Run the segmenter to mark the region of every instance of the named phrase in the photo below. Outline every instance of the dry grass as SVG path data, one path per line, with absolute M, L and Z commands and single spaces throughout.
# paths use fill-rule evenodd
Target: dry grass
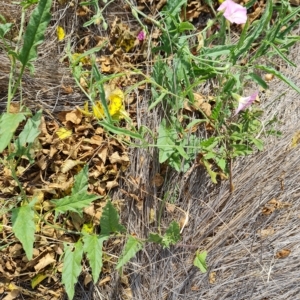
M 157 232 L 157 222 L 151 223 L 150 212 L 153 208 L 158 218 L 163 201 L 174 203 L 176 207 L 173 213 L 162 210 L 162 228 L 166 227 L 173 218 L 178 221 L 185 216 L 182 211 L 188 213 L 189 219 L 183 230 L 181 244 L 165 250 L 158 246 L 149 245 L 129 264 L 125 271 L 129 276 L 133 299 L 166 299 L 170 300 L 185 299 L 258 299 L 296 299 L 300 293 L 300 287 L 298 283 L 300 275 L 299 247 L 300 235 L 300 190 L 298 180 L 300 173 L 300 155 L 299 146 L 291 150 L 289 146 L 293 135 L 300 127 L 298 95 L 283 83 L 276 80 L 271 83 L 271 88 L 262 98 L 261 105 L 265 110 L 264 118 L 266 122 L 276 116 L 280 121 L 277 126 L 283 133 L 282 138 L 264 137 L 266 147 L 265 151 L 234 162 L 234 179 L 235 191 L 230 194 L 228 182 L 223 182 L 217 186 L 212 185 L 202 169 L 196 167 L 188 176 L 178 175 L 168 169 L 163 187 L 157 188 L 152 183 L 154 175 L 160 171 L 156 149 L 131 149 L 131 168 L 125 176 L 121 187 L 139 198 L 143 204 L 142 209 L 137 208 L 138 201 L 128 198 L 122 214 L 122 219 L 129 231 L 145 238 L 152 231 Z M 59 59 L 64 56 L 64 45 L 56 42 L 55 28 L 59 24 L 65 28 L 69 36 L 73 36 L 82 24 L 74 12 L 79 3 L 75 0 L 71 2 L 75 7 L 66 6 L 62 7 L 55 2 L 53 10 L 53 17 L 41 55 L 36 63 L 36 75 L 33 79 L 28 73 L 24 81 L 23 99 L 32 107 L 43 106 L 48 112 L 60 111 L 67 107 L 73 107 L 83 102 L 81 93 L 64 94 L 61 86 L 74 85 L 68 69 Z M 91 287 L 89 292 L 79 284 L 77 285 L 78 299 L 126 299 L 126 292 L 117 273 L 113 273 L 109 285 Z M 137 106 L 137 120 L 139 125 L 146 125 L 150 128 L 157 128 L 161 116 L 159 110 L 147 115 L 147 97 Z M 5 95 L 9 63 L 0 52 L 0 86 L 1 108 L 5 106 Z M 208 251 L 208 259 L 209 273 L 201 274 L 192 264 L 194 254 L 197 249 Z M 130 23 L 128 15 L 117 2 L 104 16 L 110 21 L 117 15 Z M 288 205 L 275 211 L 268 215 L 263 215 L 262 210 L 273 197 Z M 300 86 L 300 67 L 293 70 L 289 68 L 283 72 Z M 287 248 L 292 251 L 288 257 L 280 259 L 276 258 L 276 252 Z M 299 46 L 293 50 L 292 59 L 299 66 Z M 93 27 L 93 34 L 103 36 L 108 34 L 99 27 Z M 13 4 L 9 4 L 5 1 L 0 1 L 0 5 L 8 10 L 14 11 Z M 274 234 L 264 237 L 259 232 L 266 229 L 272 229 Z M 114 195 L 115 199 L 125 197 L 119 189 Z M 75 38 L 70 42 L 74 46 L 81 41 Z M 132 182 L 131 178 L 139 178 L 139 183 Z M 215 283 L 210 277 L 215 272 Z

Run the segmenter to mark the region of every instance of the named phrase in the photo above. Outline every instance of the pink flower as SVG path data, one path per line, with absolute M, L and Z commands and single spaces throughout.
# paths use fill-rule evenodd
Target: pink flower
M 137 38 L 140 42 L 141 41 L 145 40 L 146 36 L 145 32 L 144 31 L 140 31 L 137 36 Z
M 233 116 L 237 115 L 240 111 L 245 110 L 253 103 L 258 95 L 258 92 L 256 91 L 251 95 L 247 97 L 242 97 L 238 95 L 234 94 L 233 95 L 234 98 L 238 99 L 239 102 L 238 107 L 235 112 Z
M 232 23 L 241 24 L 245 24 L 247 20 L 247 9 L 231 0 L 227 0 L 223 2 L 217 10 L 220 11 L 224 11 L 224 17 Z

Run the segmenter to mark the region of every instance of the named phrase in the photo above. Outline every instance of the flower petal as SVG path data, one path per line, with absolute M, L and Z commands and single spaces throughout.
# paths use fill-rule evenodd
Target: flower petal
M 256 91 L 251 95 L 247 97 L 240 97 L 239 102 L 238 108 L 236 110 L 233 116 L 237 115 L 241 110 L 246 110 L 255 100 L 258 95 L 258 92 Z

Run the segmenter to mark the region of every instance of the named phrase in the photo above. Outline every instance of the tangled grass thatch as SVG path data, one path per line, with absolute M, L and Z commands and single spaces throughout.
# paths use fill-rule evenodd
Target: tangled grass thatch
M 130 285 L 133 299 L 196 299 L 258 299 L 296 299 L 300 293 L 299 279 L 300 275 L 299 246 L 300 208 L 300 196 L 298 180 L 300 173 L 300 157 L 299 146 L 290 150 L 291 139 L 300 126 L 298 95 L 283 83 L 276 80 L 261 101 L 261 105 L 265 110 L 264 118 L 267 122 L 276 116 L 279 121 L 277 126 L 283 133 L 281 138 L 265 137 L 265 150 L 250 157 L 236 161 L 233 169 L 235 189 L 233 193 L 229 192 L 228 181 L 214 187 L 199 166 L 186 176 L 169 172 L 162 187 L 156 187 L 152 179 L 160 170 L 155 149 L 132 149 L 131 154 L 131 168 L 124 177 L 122 188 L 137 196 L 143 204 L 142 209 L 137 208 L 137 201 L 125 197 L 121 190 L 115 191 L 114 198 L 124 198 L 128 201 L 122 214 L 123 222 L 127 224 L 128 230 L 142 237 L 157 229 L 157 224 L 152 222 L 149 216 L 152 208 L 158 215 L 162 211 L 162 227 L 167 226 L 172 219 L 181 220 L 188 220 L 183 229 L 181 243 L 169 249 L 162 249 L 158 246 L 148 245 L 127 267 L 125 271 L 130 276 Z M 53 10 L 53 19 L 40 57 L 36 64 L 36 78 L 26 74 L 23 86 L 23 97 L 33 107 L 38 104 L 52 112 L 64 110 L 64 106 L 73 107 L 84 102 L 80 93 L 64 94 L 61 89 L 62 85 L 74 85 L 68 68 L 58 61 L 63 55 L 63 46 L 56 42 L 55 31 L 57 24 L 62 24 L 71 37 L 81 24 L 72 8 L 68 5 L 63 8 L 55 2 Z M 93 286 L 89 294 L 79 282 L 77 287 L 78 299 L 126 299 L 126 292 L 117 273 L 112 273 L 109 284 L 102 286 Z M 146 125 L 150 128 L 156 128 L 160 120 L 160 111 L 146 115 L 147 97 L 137 106 L 137 122 Z M 5 96 L 9 66 L 8 60 L 0 53 L 0 83 L 1 109 L 5 106 Z M 209 272 L 203 275 L 191 264 L 197 249 L 207 250 Z M 293 70 L 287 69 L 282 72 L 300 86 L 299 67 Z M 300 66 L 299 45 L 293 51 L 292 60 Z M 174 202 L 173 210 L 160 209 L 164 202 Z M 113 19 L 116 11 L 106 11 L 106 18 Z M 289 250 L 290 254 L 284 258 L 280 258 L 283 249 Z M 1 7 L 8 5 L 11 10 L 12 4 L 1 1 Z M 106 35 L 105 31 L 98 27 L 97 34 Z M 128 17 L 128 12 L 118 12 L 119 16 Z M 268 204 L 274 197 L 279 205 Z M 129 178 L 138 178 L 138 182 L 132 182 Z M 74 0 L 71 5 L 78 6 L 78 1 Z M 80 41 L 72 40 L 73 46 Z

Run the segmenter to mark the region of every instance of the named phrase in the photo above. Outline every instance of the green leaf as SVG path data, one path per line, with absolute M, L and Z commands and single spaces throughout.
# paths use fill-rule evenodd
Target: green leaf
M 87 192 L 88 184 L 88 164 L 86 164 L 82 170 L 75 177 L 75 181 L 74 185 L 72 189 L 72 195 L 79 193 L 83 193 Z
M 267 4 L 264 13 L 260 19 L 259 22 L 252 26 L 252 32 L 250 32 L 245 40 L 240 45 L 238 44 L 233 52 L 233 58 L 234 64 L 240 55 L 247 54 L 252 45 L 253 42 L 258 38 L 265 28 L 268 23 L 269 23 L 272 16 L 273 8 L 272 10 L 273 6 L 272 0 L 267 0 Z
M 119 216 L 117 211 L 113 205 L 111 201 L 108 200 L 107 203 L 103 209 L 100 221 L 101 233 L 103 235 L 108 235 L 111 233 L 121 232 L 125 232 L 126 230 L 124 226 L 119 223 Z
M 62 278 L 62 282 L 64 285 L 69 298 L 73 300 L 75 288 L 74 290 L 74 287 L 82 270 L 81 262 L 83 254 L 83 246 L 81 241 L 80 240 L 74 245 L 75 246 L 71 245 L 64 244 L 64 254 L 63 263 Z
M 250 139 L 257 148 L 258 150 L 262 151 L 264 147 L 264 144 L 262 140 L 254 138 L 252 138 Z
M 178 30 L 179 32 L 183 32 L 187 30 L 194 30 L 195 28 L 193 24 L 189 22 L 181 22 L 178 26 Z
M 90 235 L 84 234 L 83 239 L 84 244 L 83 245 L 83 249 L 86 254 L 89 261 L 89 264 L 92 270 L 92 274 L 94 283 L 96 283 L 98 279 L 101 272 L 102 266 L 102 252 L 103 242 L 107 240 L 110 236 L 99 236 L 94 234 Z
M 21 122 L 25 119 L 25 115 L 22 113 L 13 114 L 11 113 L 5 113 L 1 116 L 0 123 L 0 152 L 1 152 L 7 147 L 11 140 L 17 128 Z
M 252 148 L 250 146 L 243 144 L 233 144 L 231 145 L 232 147 L 233 153 L 233 157 L 240 156 L 244 156 L 252 154 L 253 152 Z
M 283 81 L 296 91 L 299 93 L 300 93 L 300 88 L 296 85 L 288 78 L 284 75 L 278 71 L 271 67 L 269 67 L 262 65 L 256 65 L 255 67 L 262 70 L 268 72 L 266 73 L 270 73 L 274 75 Z
M 271 44 L 272 47 L 275 51 L 285 62 L 294 67 L 297 67 L 292 61 L 287 58 L 277 46 L 272 43 Z
M 212 48 L 204 47 L 203 50 L 203 55 L 205 55 L 209 57 L 216 57 L 222 55 L 228 55 L 230 52 L 234 47 L 234 45 L 218 45 L 220 46 L 215 46 Z
M 167 94 L 168 93 L 162 92 L 161 93 L 156 99 L 155 99 L 153 103 L 151 103 L 148 109 L 149 110 L 151 110 L 161 102 Z
M 164 233 L 162 244 L 163 242 L 163 248 L 169 248 L 171 244 L 172 245 L 176 244 L 180 239 L 181 238 L 180 233 L 180 228 L 178 223 L 174 221 L 172 221 L 167 229 L 165 235 Z
M 40 131 L 39 127 L 41 122 L 42 111 L 38 111 L 33 117 L 28 119 L 22 131 L 17 139 L 16 138 L 15 145 L 15 155 L 16 155 L 20 157 L 23 155 L 27 155 L 30 159 L 30 155 L 29 153 L 31 146 L 39 135 Z
M 22 48 L 18 57 L 20 61 L 23 65 L 23 69 L 29 63 L 37 58 L 37 46 L 43 42 L 44 38 L 44 34 L 51 18 L 50 10 L 51 8 L 52 0 L 40 0 L 37 6 L 34 10 L 31 16 L 27 27 L 24 36 L 24 43 Z
M 163 237 L 156 233 L 150 233 L 148 240 L 150 242 L 152 242 L 158 244 L 163 245 Z
M 157 145 L 159 149 L 159 162 L 162 163 L 164 162 L 171 157 L 171 155 L 175 152 L 174 145 L 175 147 L 174 139 L 174 135 L 176 135 L 176 131 L 174 128 L 166 126 L 166 121 L 167 120 L 163 119 L 159 127 L 158 134 Z
M 268 84 L 257 74 L 255 73 L 251 73 L 247 75 L 251 78 L 257 83 L 264 89 L 268 89 L 269 88 Z
M 3 39 L 6 34 L 10 31 L 13 25 L 12 23 L 7 23 L 3 24 L 0 24 L 0 38 Z
M 181 10 L 181 7 L 185 4 L 187 0 L 173 0 L 171 1 L 167 1 L 166 5 L 163 8 L 163 12 L 166 12 L 174 17 L 177 16 L 178 12 L 179 14 Z
M 211 178 L 212 182 L 216 184 L 217 182 L 216 178 L 217 174 L 217 173 L 212 170 L 211 167 L 210 163 L 207 160 L 203 159 L 202 160 L 202 161 L 207 171 Z
M 112 124 L 107 122 L 108 121 L 102 120 L 104 121 L 99 121 L 99 123 L 103 128 L 112 133 L 121 135 L 125 135 L 126 137 L 130 137 L 135 139 L 142 140 L 143 138 L 141 135 L 135 132 L 118 127 L 117 127 Z
M 119 258 L 116 268 L 118 270 L 124 266 L 131 258 L 135 256 L 135 254 L 143 248 L 143 243 L 134 237 L 133 236 L 129 236 L 125 246 L 120 257 Z
M 12 228 L 15 235 L 19 240 L 22 244 L 28 260 L 31 260 L 33 255 L 33 244 L 35 239 L 34 237 L 35 229 L 36 231 L 34 220 L 34 213 L 33 206 L 35 201 L 34 200 L 29 204 L 27 204 L 18 208 L 14 208 L 12 211 Z
M 96 195 L 92 195 L 87 193 L 88 181 L 88 165 L 84 165 L 86 166 L 81 170 L 79 174 L 75 176 L 75 182 L 70 196 L 67 196 L 58 200 L 54 200 L 50 201 L 55 205 L 55 211 L 56 215 L 60 213 L 65 213 L 68 211 L 72 211 L 82 215 L 83 208 L 88 207 L 91 202 L 100 198 L 100 197 Z
M 202 273 L 206 273 L 207 271 L 206 259 L 207 255 L 207 251 L 204 251 L 200 253 L 197 250 L 196 255 L 196 256 L 193 262 L 193 265 L 199 268 L 199 269 Z

